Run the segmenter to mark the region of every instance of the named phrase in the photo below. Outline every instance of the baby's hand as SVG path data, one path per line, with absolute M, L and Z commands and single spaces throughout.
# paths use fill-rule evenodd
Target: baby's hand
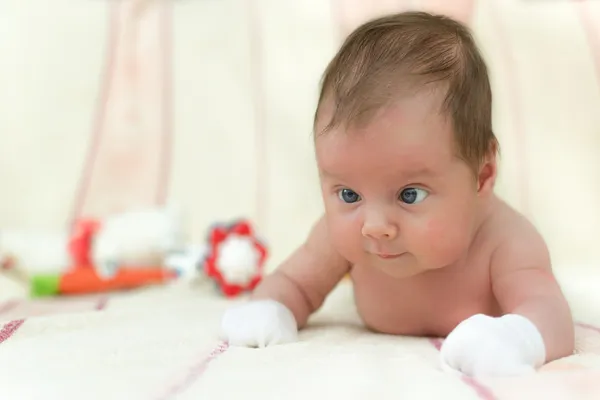
M 477 314 L 460 323 L 448 336 L 441 347 L 441 359 L 443 367 L 454 369 L 471 376 L 496 375 L 517 375 L 533 372 L 545 362 L 545 347 L 543 339 L 535 325 L 525 317 L 514 314 L 510 314 L 497 318 Z
M 297 323 L 291 311 L 281 303 L 271 300 L 256 300 L 230 308 L 225 313 L 222 320 L 222 329 L 226 340 L 233 346 L 258 347 L 263 347 L 295 341 L 297 340 Z

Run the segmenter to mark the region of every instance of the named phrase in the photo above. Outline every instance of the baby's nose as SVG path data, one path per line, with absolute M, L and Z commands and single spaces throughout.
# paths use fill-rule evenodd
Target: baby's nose
M 372 213 L 366 217 L 362 229 L 362 236 L 368 237 L 379 240 L 384 239 L 388 240 L 393 239 L 398 235 L 398 229 L 395 224 L 380 213 Z

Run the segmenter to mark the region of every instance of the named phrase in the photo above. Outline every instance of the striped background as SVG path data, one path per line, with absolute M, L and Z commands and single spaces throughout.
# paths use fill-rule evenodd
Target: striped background
M 600 1 L 468 0 L 372 0 L 246 0 L 193 1 L 129 0 L 70 1 L 3 0 L 0 4 L 0 227 L 65 228 L 77 215 L 101 215 L 141 205 L 176 202 L 187 210 L 192 240 L 201 240 L 209 223 L 239 216 L 252 218 L 273 247 L 272 267 L 297 245 L 321 211 L 310 133 L 319 76 L 345 34 L 367 18 L 389 11 L 420 8 L 447 13 L 467 22 L 473 29 L 491 68 L 495 97 L 495 127 L 503 149 L 499 193 L 536 223 L 547 238 L 557 265 L 592 264 L 599 258 L 594 251 L 600 244 L 600 54 Z

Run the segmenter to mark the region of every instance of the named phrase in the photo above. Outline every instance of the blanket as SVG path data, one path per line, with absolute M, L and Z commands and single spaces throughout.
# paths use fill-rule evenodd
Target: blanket
M 351 283 L 340 284 L 301 334 L 299 342 L 263 349 L 254 349 L 230 347 L 219 339 L 219 322 L 223 311 L 234 302 L 245 299 L 227 300 L 216 295 L 210 287 L 179 282 L 173 285 L 108 295 L 30 301 L 23 298 L 7 298 L 0 306 L 0 399 L 155 399 L 366 399 L 532 399 L 600 399 L 600 308 L 594 284 L 600 281 L 600 274 L 589 268 L 561 277 L 564 289 L 573 308 L 576 327 L 576 352 L 572 356 L 546 364 L 535 374 L 521 377 L 476 379 L 441 371 L 438 356 L 442 339 L 391 336 L 372 333 L 364 329 L 354 307 Z

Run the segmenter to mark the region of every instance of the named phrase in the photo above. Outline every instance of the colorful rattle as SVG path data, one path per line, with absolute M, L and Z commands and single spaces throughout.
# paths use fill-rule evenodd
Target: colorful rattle
M 205 274 L 216 282 L 223 294 L 227 297 L 234 297 L 245 291 L 252 291 L 262 279 L 264 265 L 267 258 L 267 249 L 265 244 L 256 237 L 248 221 L 241 220 L 228 225 L 220 225 L 214 226 L 209 230 L 207 255 L 203 262 Z

